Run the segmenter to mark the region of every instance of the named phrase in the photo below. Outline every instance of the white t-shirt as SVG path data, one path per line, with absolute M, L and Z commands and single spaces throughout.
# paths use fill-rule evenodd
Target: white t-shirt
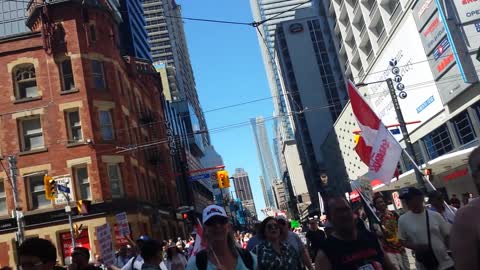
M 428 212 L 429 216 L 431 243 L 433 251 L 439 263 L 438 270 L 443 270 L 452 267 L 454 263 L 451 257 L 448 255 L 445 241 L 449 234 L 450 227 L 448 224 L 440 214 L 429 210 Z M 411 242 L 415 244 L 423 244 L 428 245 L 428 238 L 426 224 L 426 215 L 424 211 L 422 213 L 418 214 L 409 211 L 400 217 L 398 222 L 399 232 L 398 230 L 399 238 L 402 240 Z
M 139 255 L 137 256 L 132 258 L 120 269 L 123 270 L 141 270 L 144 263 L 144 260 L 141 255 Z M 164 262 L 163 262 L 159 265 L 162 270 L 167 270 L 167 268 Z M 136 261 L 132 262 L 134 258 L 135 260 Z M 133 262 L 133 266 L 132 268 L 132 264 Z

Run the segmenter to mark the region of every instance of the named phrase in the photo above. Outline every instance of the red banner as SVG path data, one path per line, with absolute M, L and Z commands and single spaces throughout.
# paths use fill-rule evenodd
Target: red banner
M 120 232 L 120 229 L 118 224 L 114 224 L 114 231 L 115 243 L 119 249 L 120 246 L 129 244 L 128 240 L 123 237 Z M 132 237 L 131 230 L 130 231 L 130 238 Z M 129 224 L 128 224 L 129 226 L 131 225 Z

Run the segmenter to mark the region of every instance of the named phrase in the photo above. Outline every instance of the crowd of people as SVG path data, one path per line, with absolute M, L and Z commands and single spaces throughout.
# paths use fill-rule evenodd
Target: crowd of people
M 89 250 L 81 247 L 74 247 L 71 263 L 67 266 L 68 270 L 212 270 L 298 270 L 302 269 L 317 270 L 411 270 L 408 250 L 412 252 L 416 270 L 471 270 L 480 269 L 480 199 L 470 196 L 461 202 L 455 195 L 447 203 L 442 192 L 436 191 L 428 192 L 426 201 L 424 192 L 414 187 L 404 189 L 400 197 L 405 203 L 408 210 L 401 214 L 387 208 L 388 201 L 380 194 L 374 194 L 372 201 L 375 220 L 368 219 L 366 212 L 354 207 L 344 196 L 330 196 L 325 200 L 326 216 L 309 220 L 307 232 L 303 234 L 301 228 L 292 229 L 285 216 L 268 217 L 258 224 L 253 232 L 235 232 L 223 207 L 216 205 L 210 205 L 203 210 L 203 233 L 200 244 L 195 245 L 195 238 L 171 240 L 160 242 L 145 236 L 140 237 L 129 245 L 122 246 L 117 252 L 114 265 L 104 266 L 97 255 L 91 263 Z M 24 241 L 17 250 L 20 270 L 60 270 L 64 268 L 57 265 L 57 252 L 55 246 L 47 239 L 31 238 Z M 472 152 L 468 161 L 474 181 L 480 182 L 480 147 Z

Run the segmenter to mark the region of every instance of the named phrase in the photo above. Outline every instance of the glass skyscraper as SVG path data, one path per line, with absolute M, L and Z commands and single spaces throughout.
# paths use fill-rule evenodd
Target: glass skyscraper
M 263 117 L 258 117 L 255 119 L 250 119 L 251 123 L 255 141 L 257 149 L 258 158 L 262 172 L 263 180 L 262 186 L 264 186 L 265 190 L 265 202 L 267 207 L 276 208 L 276 205 L 272 186 L 274 181 L 278 181 L 278 177 L 276 172 L 274 160 L 272 154 L 264 121 Z
M 147 33 L 145 29 L 146 24 L 144 18 L 142 5 L 140 0 L 121 0 L 120 2 L 122 19 L 123 20 L 120 27 L 122 39 L 122 47 L 123 53 L 139 58 L 152 61 Z M 114 4 L 117 1 L 113 1 Z

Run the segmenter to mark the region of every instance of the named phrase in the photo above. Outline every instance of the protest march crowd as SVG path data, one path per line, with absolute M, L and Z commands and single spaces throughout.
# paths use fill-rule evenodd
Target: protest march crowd
M 65 268 L 57 264 L 57 252 L 55 247 L 48 239 L 30 238 L 24 241 L 18 248 L 18 268 L 22 270 L 97 270 L 101 269 L 118 270 L 233 270 L 297 270 L 301 269 L 318 270 L 405 270 L 409 269 L 430 270 L 469 270 L 480 269 L 480 198 L 472 198 L 460 202 L 455 196 L 446 202 L 441 192 L 433 190 L 426 194 L 413 186 L 402 190 L 400 197 L 405 203 L 408 210 L 400 215 L 396 212 L 387 209 L 387 200 L 380 194 L 374 194 L 373 201 L 374 219 L 369 218 L 367 208 L 353 206 L 344 196 L 331 196 L 325 199 L 326 215 L 318 219 L 309 219 L 307 232 L 303 234 L 302 229 L 292 230 L 286 216 L 267 217 L 250 232 L 235 232 L 223 207 L 216 205 L 210 205 L 203 210 L 202 226 L 198 225 L 196 232 L 187 240 L 179 239 L 160 242 L 147 236 L 141 236 L 135 241 L 129 238 L 130 244 L 122 246 L 115 254 L 113 262 L 105 262 L 100 255 L 95 255 L 92 259 L 89 250 L 83 247 L 75 247 L 72 254 L 72 262 Z M 476 148 L 471 154 L 468 161 L 471 174 L 476 181 L 480 181 L 480 148 Z M 12 268 L 4 266 L 3 270 Z

